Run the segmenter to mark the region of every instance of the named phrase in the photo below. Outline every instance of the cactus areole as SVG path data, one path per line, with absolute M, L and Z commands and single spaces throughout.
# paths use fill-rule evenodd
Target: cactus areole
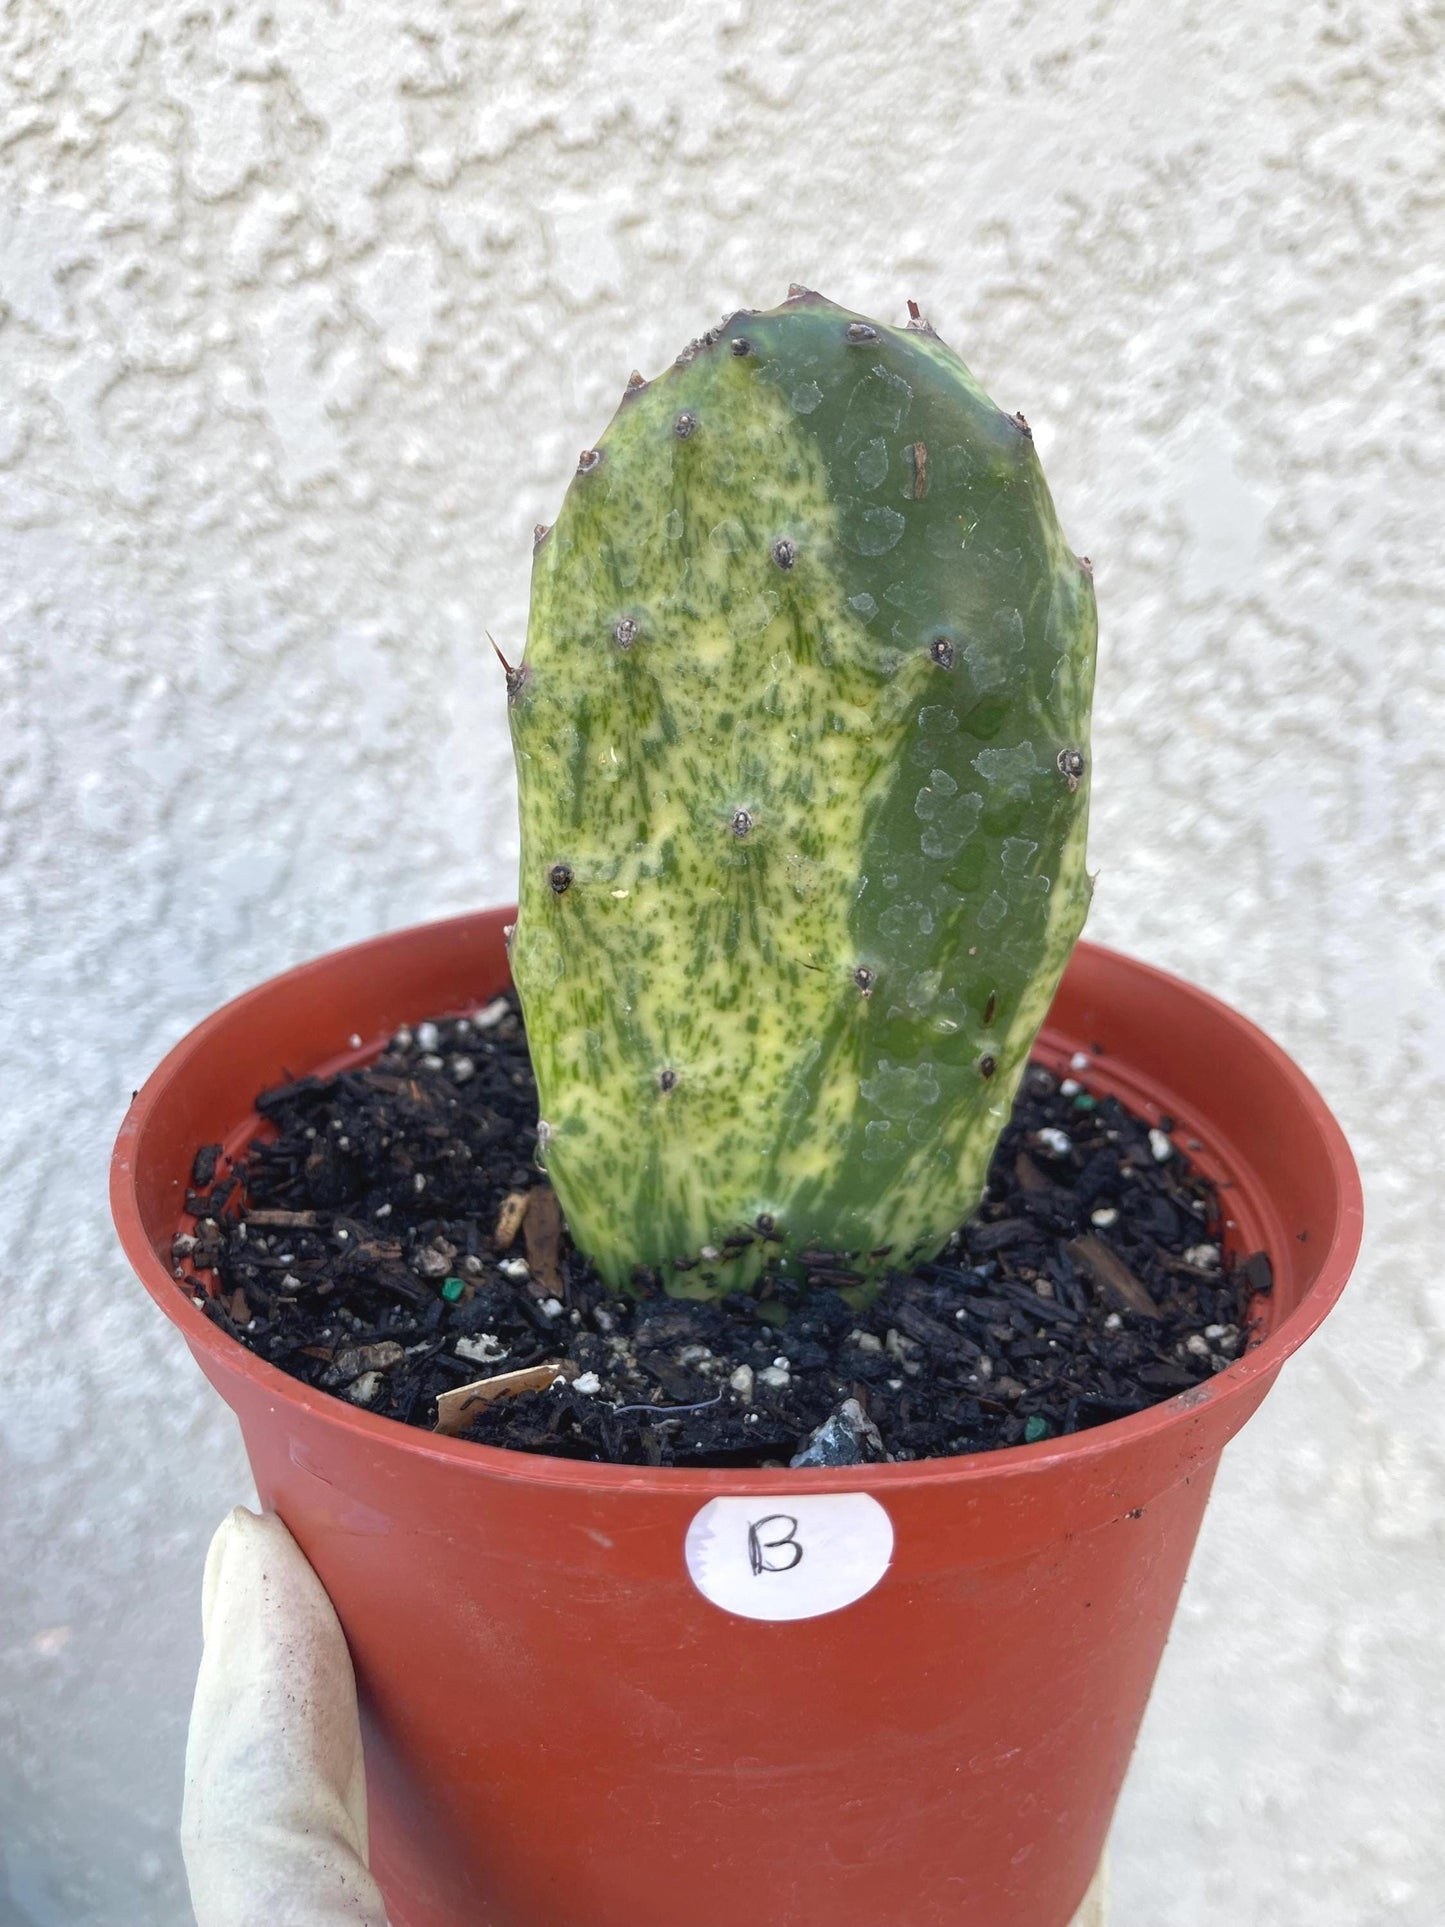
M 632 381 L 606 433 L 582 456 L 555 524 L 537 536 L 525 660 L 507 679 L 521 806 L 521 885 L 511 956 L 540 1088 L 539 1150 L 579 1247 L 623 1290 L 646 1266 L 674 1292 L 698 1296 L 817 1267 L 863 1279 L 934 1255 L 981 1198 L 989 1157 L 1089 904 L 1085 844 L 1096 623 L 1091 574 L 1062 536 L 1027 422 L 1000 409 L 924 322 L 890 329 L 799 289 L 777 310 L 737 312 L 652 382 Z

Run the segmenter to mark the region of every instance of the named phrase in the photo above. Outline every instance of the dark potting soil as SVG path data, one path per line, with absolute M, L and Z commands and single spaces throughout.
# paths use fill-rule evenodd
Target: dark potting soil
M 1162 1117 L 1149 1122 L 1089 1088 L 1089 1060 L 1076 1056 L 1065 1079 L 1032 1064 L 993 1161 L 986 1198 L 938 1261 L 889 1278 L 864 1310 L 849 1302 L 846 1263 L 820 1253 L 807 1286 L 773 1279 L 714 1304 L 673 1299 L 645 1274 L 635 1300 L 613 1296 L 568 1241 L 553 1194 L 534 1164 L 537 1101 L 519 1009 L 502 997 L 481 1011 L 403 1029 L 370 1066 L 271 1088 L 257 1099 L 267 1130 L 230 1169 L 215 1145 L 197 1151 L 188 1208 L 197 1222 L 175 1239 L 175 1268 L 225 1332 L 292 1376 L 403 1423 L 434 1428 L 439 1394 L 521 1368 L 560 1363 L 557 1383 L 483 1405 L 462 1436 L 527 1452 L 616 1463 L 741 1467 L 949 1456 L 1046 1439 L 1132 1414 L 1210 1378 L 1250 1343 L 1251 1300 L 1272 1286 L 1268 1257 L 1223 1258 L 1221 1201 Z

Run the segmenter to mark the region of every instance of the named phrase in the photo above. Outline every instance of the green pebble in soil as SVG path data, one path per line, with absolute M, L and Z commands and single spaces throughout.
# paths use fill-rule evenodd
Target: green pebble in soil
M 1051 1435 L 1048 1421 L 1040 1415 L 1032 1415 L 1025 1421 L 1024 1442 L 1030 1444 L 1038 1442 Z
M 1089 1112 L 1097 1109 L 1097 1100 L 1092 1096 L 1086 1093 L 1082 1093 L 1074 1098 L 1074 1109 L 1083 1112 Z
M 457 1303 L 461 1298 L 465 1287 L 462 1278 L 455 1276 L 448 1276 L 441 1286 L 441 1294 L 444 1300 L 449 1303 Z

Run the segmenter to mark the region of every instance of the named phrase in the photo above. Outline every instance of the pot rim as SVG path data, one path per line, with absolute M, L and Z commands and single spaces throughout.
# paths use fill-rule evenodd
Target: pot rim
M 1334 1229 L 1312 1285 L 1267 1337 L 1205 1383 L 1129 1416 L 1067 1436 L 954 1457 L 835 1468 L 729 1469 L 614 1465 L 550 1458 L 435 1434 L 374 1414 L 293 1378 L 238 1344 L 202 1313 L 158 1255 L 146 1231 L 139 1202 L 137 1147 L 161 1099 L 216 1031 L 233 1023 L 284 979 L 322 973 L 340 961 L 399 938 L 458 931 L 488 913 L 474 912 L 360 940 L 276 974 L 224 1003 L 176 1042 L 132 1099 L 115 1144 L 110 1167 L 110 1203 L 120 1242 L 140 1280 L 198 1358 L 243 1379 L 366 1447 L 399 1450 L 464 1470 L 533 1485 L 614 1494 L 631 1490 L 693 1498 L 789 1492 L 892 1491 L 908 1487 L 1028 1477 L 1068 1462 L 1079 1468 L 1183 1424 L 1203 1407 L 1248 1400 L 1240 1417 L 1252 1408 L 1259 1381 L 1269 1382 L 1286 1359 L 1315 1331 L 1345 1289 L 1363 1234 L 1363 1194 L 1358 1169 L 1341 1128 L 1310 1079 L 1267 1034 L 1221 999 L 1175 975 L 1110 947 L 1081 941 L 1076 949 L 1121 966 L 1211 1010 L 1252 1045 L 1311 1115 L 1320 1135 L 1337 1202 Z

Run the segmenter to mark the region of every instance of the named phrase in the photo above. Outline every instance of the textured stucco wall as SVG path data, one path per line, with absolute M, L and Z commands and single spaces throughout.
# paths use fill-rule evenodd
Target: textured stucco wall
M 509 894 L 516 839 L 497 677 L 480 632 L 521 637 L 531 542 L 633 365 L 652 372 L 729 305 L 772 303 L 795 278 L 890 318 L 914 295 L 1003 403 L 1029 414 L 1075 546 L 1095 557 L 1102 618 L 1092 933 L 1196 977 L 1262 1020 L 1310 1069 L 1347 1124 L 1367 1171 L 1371 1239 L 1354 1293 L 1228 1459 L 1117 1829 L 1118 1927 L 1439 1927 L 1445 1871 L 1439 1625 L 1445 1335 L 1437 1214 L 1441 1070 L 1445 695 L 1440 634 L 1441 5 L 1376 0 L 1090 0 L 912 0 L 911 4 L 475 0 L 20 0 L 0 11 L 0 933 L 0 1927 L 172 1927 L 187 1917 L 172 1834 L 205 1537 L 248 1483 L 233 1426 L 126 1278 L 102 1208 L 104 1154 L 129 1092 L 178 1032 L 249 981 L 350 937 Z

